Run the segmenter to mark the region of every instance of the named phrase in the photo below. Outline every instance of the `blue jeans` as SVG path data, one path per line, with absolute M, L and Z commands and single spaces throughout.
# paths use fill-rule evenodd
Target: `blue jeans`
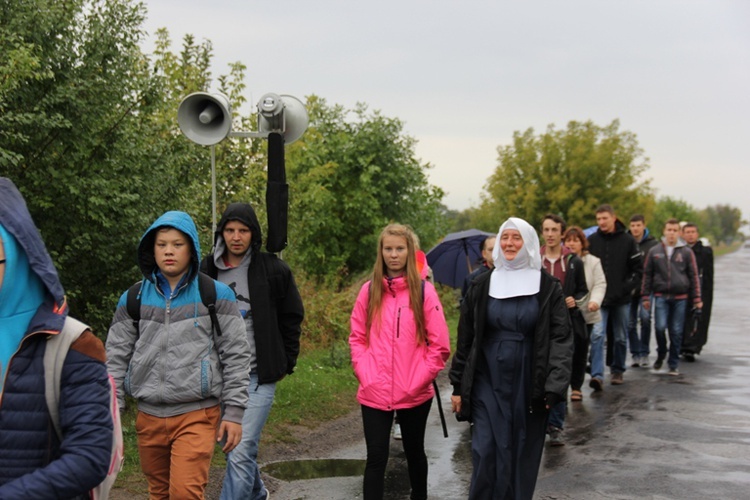
M 612 319 L 613 333 L 614 338 L 613 355 L 613 361 L 610 370 L 612 374 L 624 373 L 626 369 L 627 339 L 627 331 L 630 303 L 620 305 L 601 307 L 602 322 L 605 332 L 608 320 L 611 315 Z M 592 366 L 592 376 L 593 374 L 593 364 Z
M 603 322 L 601 321 L 591 325 L 591 347 L 590 351 L 591 367 L 591 377 L 603 380 L 604 376 L 604 340 L 606 336 Z
M 638 357 L 647 358 L 650 352 L 651 316 L 651 311 L 644 309 L 641 302 L 640 297 L 631 301 L 629 313 L 628 334 L 631 356 Z M 638 333 L 638 323 L 640 319 L 640 337 Z M 653 302 L 653 295 L 650 300 Z
M 567 405 L 567 401 L 561 401 L 551 408 L 549 412 L 548 425 L 556 427 L 560 429 L 564 429 L 564 424 L 566 415 Z
M 261 432 L 269 415 L 274 399 L 276 383 L 258 385 L 257 373 L 252 372 L 250 375 L 248 404 L 243 416 L 241 441 L 236 448 L 227 454 L 227 467 L 220 498 L 222 500 L 244 499 L 255 500 L 265 500 L 265 489 L 256 463 Z
M 664 359 L 667 353 L 667 349 L 665 331 L 668 326 L 669 332 L 669 348 L 668 365 L 670 369 L 677 369 L 679 362 L 687 303 L 687 299 L 674 299 L 656 296 L 653 302 L 658 359 Z

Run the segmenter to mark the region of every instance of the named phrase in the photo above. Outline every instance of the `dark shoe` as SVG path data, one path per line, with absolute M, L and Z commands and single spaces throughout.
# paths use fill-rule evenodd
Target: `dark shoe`
M 659 370 L 662 368 L 663 364 L 663 358 L 657 358 L 657 359 L 654 364 L 653 367 L 654 370 Z
M 548 433 L 550 438 L 549 441 L 550 446 L 564 446 L 565 444 L 562 434 L 563 434 L 563 430 L 559 428 L 552 426 L 548 426 Z
M 623 373 L 613 373 L 611 377 L 611 384 L 614 385 L 620 385 L 624 383 Z
M 600 379 L 595 377 L 590 379 L 589 387 L 593 388 L 595 392 L 598 392 L 603 390 L 603 381 Z
M 695 362 L 696 358 L 695 359 L 695 354 L 691 352 L 684 352 L 683 355 L 683 359 L 686 361 L 691 362 Z

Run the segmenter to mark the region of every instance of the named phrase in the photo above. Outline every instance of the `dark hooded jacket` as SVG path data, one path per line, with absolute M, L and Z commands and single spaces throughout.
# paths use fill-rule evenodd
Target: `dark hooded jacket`
M 0 286 L 0 439 L 0 499 L 74 498 L 84 494 L 102 481 L 106 476 L 110 461 L 113 427 L 109 409 L 109 387 L 103 344 L 88 330 L 71 346 L 62 368 L 59 414 L 63 438 L 61 443 L 51 424 L 45 398 L 45 382 L 43 360 L 47 338 L 60 333 L 68 313 L 64 292 L 56 270 L 20 193 L 9 179 L 0 178 L 0 232 L 6 257 L 3 282 Z
M 589 252 L 600 259 L 607 280 L 607 288 L 602 307 L 609 307 L 629 304 L 634 291 L 640 287 L 643 271 L 643 259 L 634 238 L 627 232 L 623 223 L 618 219 L 615 223 L 615 230 L 610 233 L 603 233 L 600 228 L 588 238 L 589 246 Z
M 304 316 L 303 303 L 289 266 L 273 254 L 261 252 L 262 238 L 261 228 L 254 210 L 248 203 L 231 203 L 223 214 L 216 231 L 214 252 L 226 248 L 223 239 L 223 227 L 230 221 L 238 221 L 249 227 L 252 233 L 250 250 L 251 254 L 247 277 L 250 306 L 252 313 L 257 359 L 257 371 L 259 383 L 273 383 L 294 371 L 299 353 L 301 326 Z M 202 262 L 201 270 L 216 280 L 218 274 L 218 269 L 214 261 L 222 255 L 209 254 Z

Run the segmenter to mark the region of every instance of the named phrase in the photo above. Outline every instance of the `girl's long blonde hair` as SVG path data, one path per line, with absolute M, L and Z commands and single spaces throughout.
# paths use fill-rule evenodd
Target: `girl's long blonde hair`
M 387 274 L 387 267 L 383 255 L 383 241 L 386 236 L 392 236 L 403 237 L 407 244 L 407 257 L 405 277 L 408 285 L 410 305 L 416 325 L 417 345 L 425 344 L 427 339 L 423 306 L 422 287 L 422 281 L 417 267 L 416 254 L 418 244 L 416 236 L 410 227 L 399 224 L 390 224 L 384 228 L 379 237 L 377 247 L 377 253 L 370 286 L 366 328 L 366 333 L 368 341 L 373 321 L 380 321 L 380 315 L 385 285 L 383 283 L 384 278 Z

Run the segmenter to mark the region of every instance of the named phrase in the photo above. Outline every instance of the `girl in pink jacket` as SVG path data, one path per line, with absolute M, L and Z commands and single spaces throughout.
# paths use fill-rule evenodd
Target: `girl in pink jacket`
M 428 466 L 424 448 L 424 434 L 434 392 L 431 384 L 443 367 L 450 354 L 448 331 L 442 307 L 433 285 L 420 277 L 416 259 L 416 238 L 411 229 L 400 224 L 391 224 L 384 229 L 379 237 L 377 254 L 371 281 L 366 282 L 359 292 L 351 317 L 350 349 L 354 372 L 360 383 L 357 398 L 361 405 L 367 452 L 367 461 L 364 479 L 364 500 L 382 499 L 384 478 L 389 452 L 391 427 L 395 411 L 401 427 L 402 440 L 407 461 L 411 486 L 411 499 L 426 499 Z

